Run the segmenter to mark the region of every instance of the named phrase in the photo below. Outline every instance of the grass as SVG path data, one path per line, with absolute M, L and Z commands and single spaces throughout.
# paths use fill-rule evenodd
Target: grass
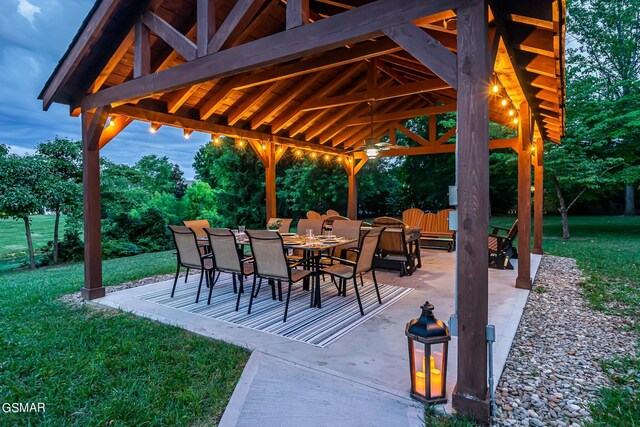
M 636 331 L 640 337 L 640 217 L 569 217 L 569 224 L 572 237 L 569 241 L 562 240 L 560 217 L 549 216 L 544 219 L 544 236 L 543 245 L 545 253 L 549 254 L 575 258 L 581 269 L 590 277 L 582 284 L 583 295 L 592 308 L 613 315 L 624 315 L 631 319 Z M 635 352 L 625 357 L 603 362 L 602 366 L 612 382 L 612 386 L 600 389 L 600 400 L 591 407 L 595 426 L 640 426 L 640 341 Z M 513 223 L 514 217 L 497 217 L 492 219 L 491 224 L 507 226 Z
M 24 270 L 0 273 L 0 390 L 3 402 L 43 402 L 47 405 L 45 414 L 16 414 L 0 413 L 0 425 L 22 425 L 33 424 L 56 425 L 207 425 L 217 423 L 237 382 L 248 357 L 248 352 L 238 347 L 200 337 L 180 329 L 121 312 L 83 307 L 72 307 L 57 300 L 61 295 L 77 291 L 83 284 L 83 264 L 73 264 L 58 267 L 44 268 L 33 272 Z M 106 286 L 173 271 L 175 259 L 170 251 L 105 261 L 104 266 L 104 281 Z
M 24 223 L 22 220 L 18 221 L 10 219 L 0 219 L 0 271 L 12 269 L 21 266 L 27 259 L 27 244 Z M 55 215 L 34 215 L 31 221 L 32 240 L 36 253 L 47 245 L 48 242 L 53 240 Z M 60 222 L 60 239 L 64 234 L 65 217 L 62 216 Z

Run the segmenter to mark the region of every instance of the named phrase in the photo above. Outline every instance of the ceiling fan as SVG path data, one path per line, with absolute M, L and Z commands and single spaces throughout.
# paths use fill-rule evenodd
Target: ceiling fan
M 394 147 L 401 148 L 388 142 L 384 142 L 374 136 L 374 108 L 373 101 L 369 101 L 370 108 L 370 136 L 364 139 L 364 145 L 357 148 L 349 152 L 357 152 L 364 152 L 369 159 L 375 159 L 381 151 L 390 150 L 392 146 Z

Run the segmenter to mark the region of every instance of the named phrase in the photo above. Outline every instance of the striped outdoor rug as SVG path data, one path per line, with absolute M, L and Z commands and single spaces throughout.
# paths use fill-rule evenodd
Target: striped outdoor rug
M 230 275 L 222 274 L 213 290 L 211 305 L 207 305 L 208 288 L 203 283 L 200 301 L 196 305 L 197 279 L 186 284 L 179 279 L 174 298 L 170 297 L 171 287 L 138 296 L 137 298 L 191 313 L 277 335 L 321 347 L 325 347 L 345 334 L 408 294 L 412 289 L 378 283 L 383 305 L 378 304 L 373 283 L 366 281 L 359 289 L 365 314 L 361 317 L 352 283 L 348 287 L 346 297 L 339 296 L 336 287 L 329 279 L 321 283 L 322 309 L 310 308 L 310 293 L 302 289 L 301 283 L 293 285 L 287 320 L 283 323 L 283 318 L 286 296 L 286 287 L 283 282 L 283 302 L 271 300 L 271 287 L 264 280 L 259 295 L 254 299 L 251 315 L 247 314 L 251 281 L 241 298 L 239 311 L 235 312 L 236 294 L 234 294 Z

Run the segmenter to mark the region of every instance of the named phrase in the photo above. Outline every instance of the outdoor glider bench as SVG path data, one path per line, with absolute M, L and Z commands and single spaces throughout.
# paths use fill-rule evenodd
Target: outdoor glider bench
M 416 227 L 421 229 L 420 238 L 420 246 L 432 249 L 445 249 L 450 252 L 455 250 L 455 231 L 449 230 L 449 213 L 453 209 L 445 209 L 435 213 L 428 213 L 416 208 L 412 208 L 404 211 L 402 215 L 404 224 L 405 223 L 411 227 Z
M 489 261 L 489 268 L 513 270 L 513 266 L 510 261 L 512 259 L 517 259 L 517 252 L 513 245 L 514 240 L 517 236 L 518 230 L 518 222 L 516 218 L 511 228 L 492 226 L 492 231 L 488 237 Z M 506 232 L 506 235 L 501 235 L 500 232 Z

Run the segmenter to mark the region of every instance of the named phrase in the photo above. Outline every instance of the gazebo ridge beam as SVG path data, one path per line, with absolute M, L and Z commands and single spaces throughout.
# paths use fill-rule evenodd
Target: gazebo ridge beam
M 84 98 L 80 104 L 86 110 L 131 99 L 136 99 L 181 88 L 206 81 L 239 74 L 263 67 L 326 51 L 381 35 L 384 29 L 409 22 L 429 15 L 470 3 L 470 0 L 405 0 L 400 6 L 396 0 L 380 0 L 323 20 L 258 39 L 236 47 L 210 54 L 154 74 L 146 75 L 100 91 Z M 209 43 L 210 52 L 214 45 Z

